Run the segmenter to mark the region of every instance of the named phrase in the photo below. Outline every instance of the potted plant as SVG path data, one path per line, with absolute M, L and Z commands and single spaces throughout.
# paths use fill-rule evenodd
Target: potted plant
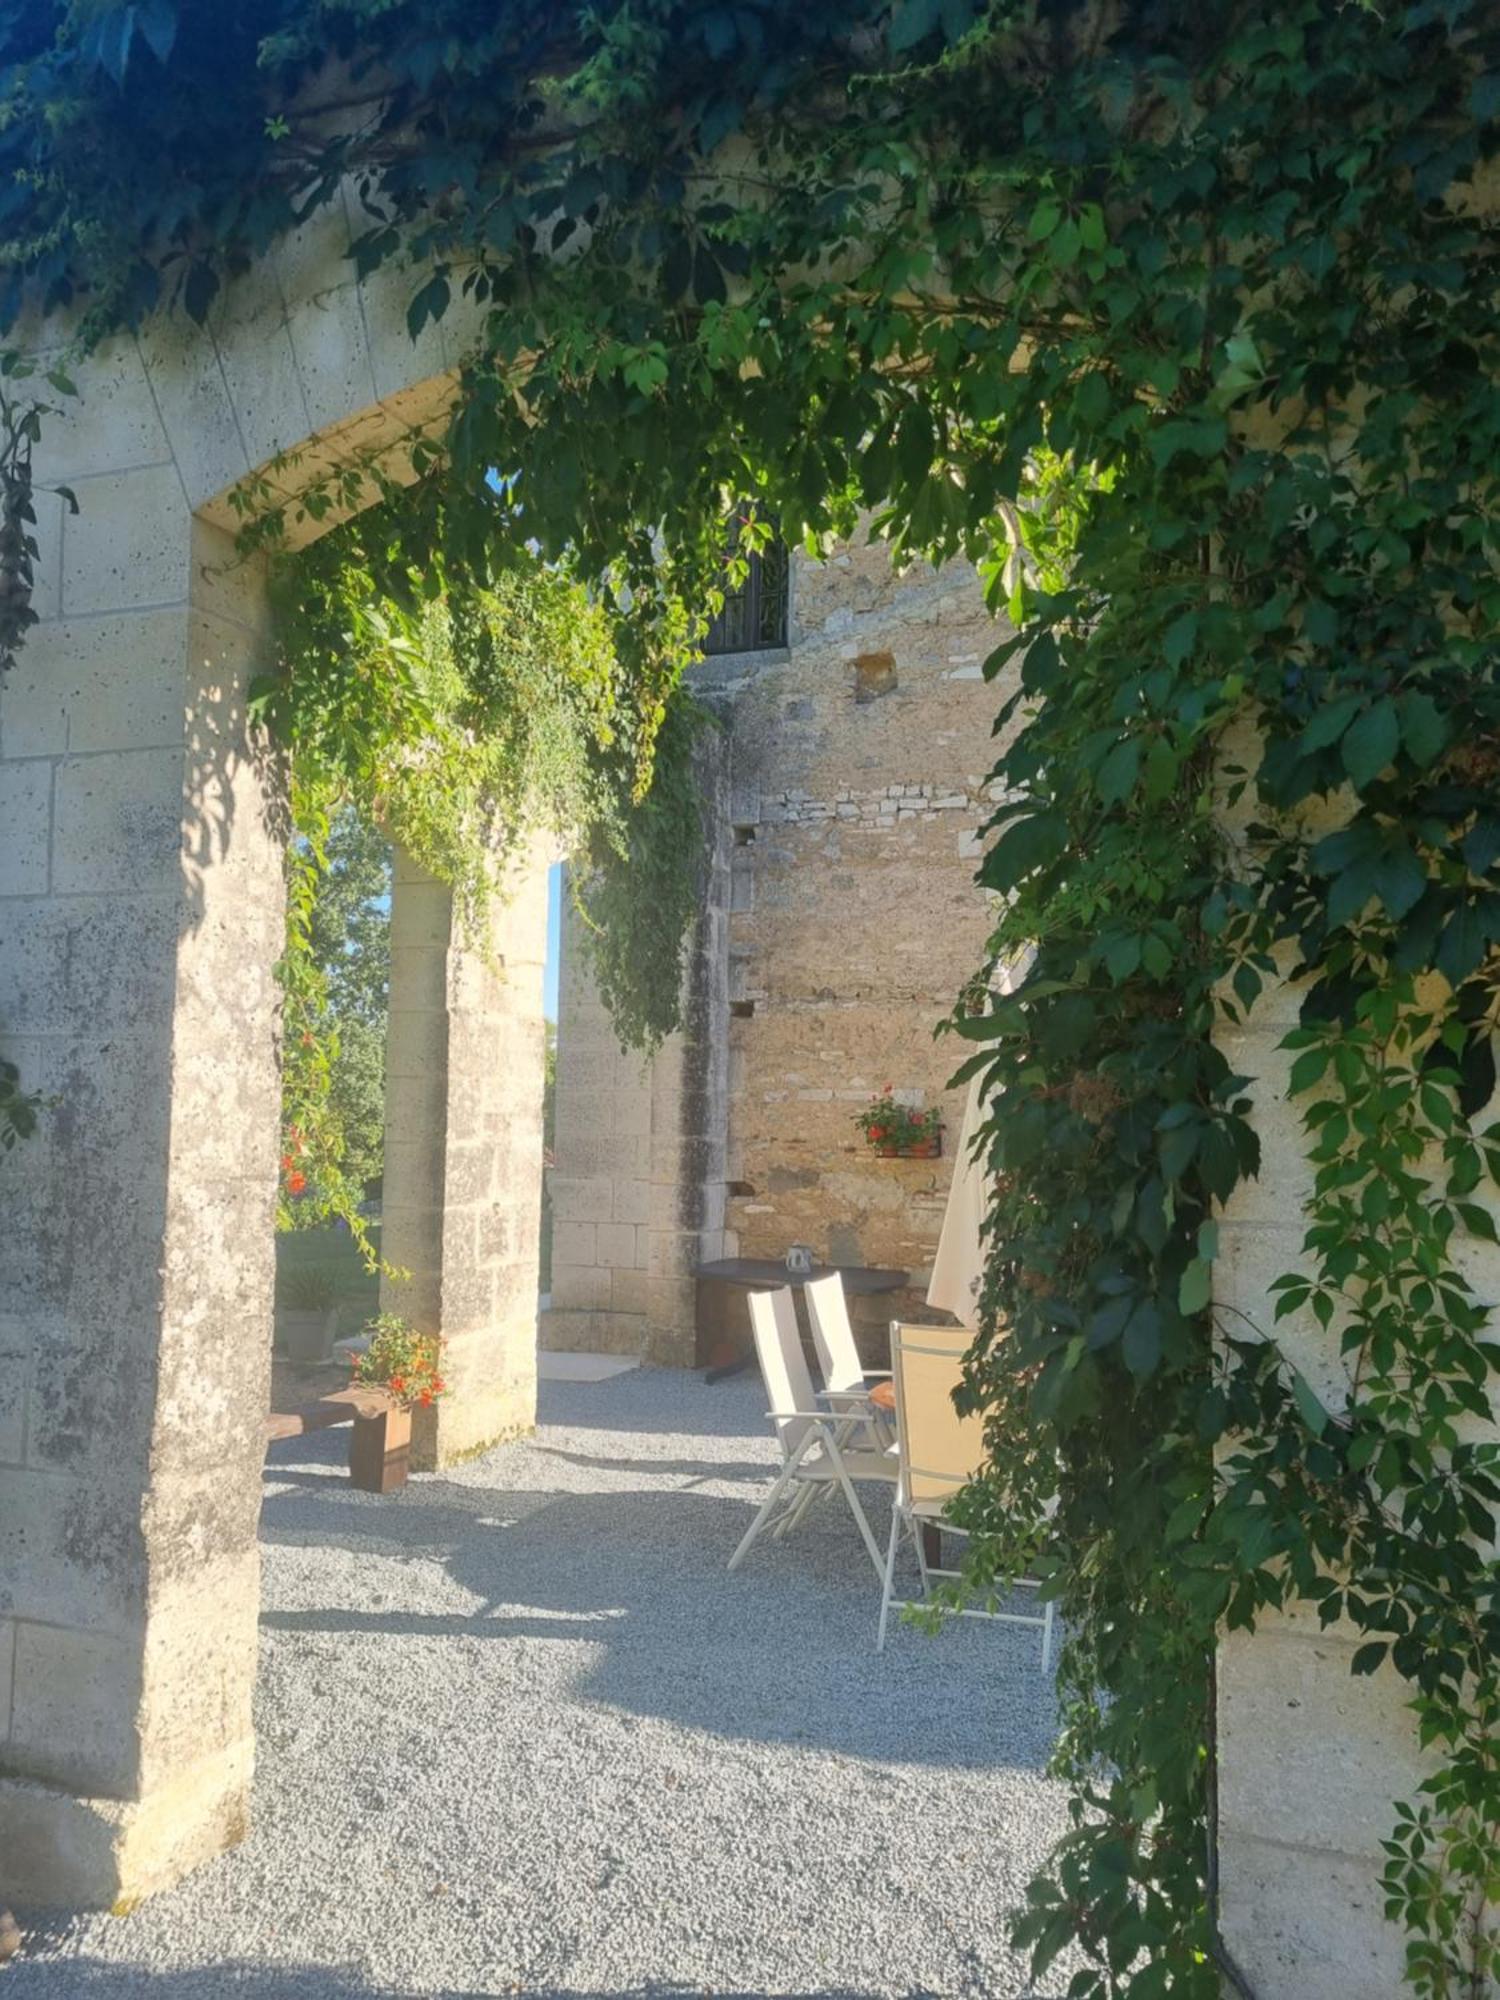
M 919 1112 L 895 1099 L 892 1085 L 887 1084 L 855 1118 L 879 1158 L 938 1158 L 941 1154 L 941 1123 L 938 1108 Z
M 365 1491 L 391 1493 L 405 1484 L 409 1467 L 412 1408 L 429 1406 L 447 1391 L 440 1370 L 442 1341 L 436 1336 L 420 1334 L 400 1315 L 379 1314 L 365 1324 L 366 1347 L 351 1355 L 351 1385 L 382 1390 L 385 1404 L 380 1409 L 355 1416 L 349 1463 L 351 1482 Z
M 329 1274 L 315 1270 L 289 1272 L 277 1285 L 277 1325 L 283 1347 L 290 1360 L 306 1365 L 325 1361 L 329 1356 L 337 1327 L 336 1286 Z

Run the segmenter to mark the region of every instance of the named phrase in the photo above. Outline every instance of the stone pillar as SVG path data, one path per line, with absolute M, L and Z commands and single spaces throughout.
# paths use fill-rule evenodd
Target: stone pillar
M 278 771 L 245 721 L 246 681 L 264 660 L 259 571 L 236 564 L 229 537 L 190 518 L 155 416 L 123 353 L 110 378 L 116 399 L 80 440 L 79 515 L 63 527 L 60 502 L 43 498 L 42 618 L 0 691 L 0 1049 L 48 1100 L 37 1135 L 0 1159 L 0 1900 L 125 1906 L 242 1835 L 248 1819 L 259 1575 L 256 1540 L 268 1396 L 279 1085 L 274 1041 L 284 917 Z
M 411 1275 L 381 1282 L 381 1310 L 403 1314 L 423 1331 L 442 1335 L 449 1395 L 415 1419 L 414 1463 L 431 1470 L 533 1426 L 535 1415 L 544 1038 L 542 990 L 547 918 L 546 863 L 539 851 L 513 873 L 508 900 L 493 908 L 486 952 L 470 948 L 462 934 L 450 891 L 398 850 L 393 885 L 382 1251 L 385 1261 Z
M 1221 1922 L 1225 1942 L 1256 1994 L 1311 2000 L 1386 2000 L 1402 1991 L 1406 1933 L 1385 1918 L 1379 1879 L 1396 1800 L 1411 1800 L 1429 1767 L 1419 1748 L 1411 1688 L 1387 1661 L 1374 1675 L 1353 1677 L 1351 1659 L 1365 1635 L 1344 1619 L 1325 1629 L 1311 1605 L 1260 1616 L 1254 1631 L 1223 1634 L 1217 1655 Z M 1302 1248 L 1313 1181 L 1299 1104 L 1290 1098 L 1291 1055 L 1279 1045 L 1299 1023 L 1303 986 L 1273 978 L 1242 1024 L 1222 1027 L 1216 1037 L 1233 1071 L 1249 1079 L 1262 1160 L 1258 1177 L 1237 1186 L 1219 1218 L 1219 1254 L 1214 1267 L 1214 1304 L 1227 1324 L 1271 1334 L 1329 1411 L 1342 1411 L 1349 1398 L 1348 1364 L 1340 1352 L 1338 1324 L 1326 1331 L 1307 1310 L 1276 1321 L 1274 1280 L 1307 1264 Z M 1494 1298 L 1500 1285 L 1500 1251 L 1475 1240 L 1458 1250 L 1480 1296 Z M 1339 794 L 1302 809 L 1299 836 L 1310 843 L 1345 823 L 1350 799 Z M 1258 807 L 1251 791 L 1221 809 L 1221 824 L 1229 839 L 1243 845 Z M 1226 764 L 1254 769 L 1261 739 L 1245 726 L 1220 746 Z
M 710 835 L 703 897 L 687 946 L 682 1026 L 649 1061 L 621 1049 L 588 967 L 575 916 L 565 899 L 562 937 L 556 1114 L 556 1163 L 550 1179 L 554 1218 L 551 1307 L 541 1323 L 541 1344 L 548 1348 L 627 1353 L 670 1365 L 692 1366 L 696 1351 L 695 1266 L 727 1253 L 724 1229 L 727 1134 L 729 825 L 727 734 L 711 730 L 700 744 L 698 767 Z
M 651 1080 L 652 1118 L 649 1157 L 651 1196 L 646 1267 L 649 1281 L 647 1358 L 688 1367 L 696 1360 L 696 1266 L 726 1254 L 725 1225 L 728 1136 L 729 1008 L 728 948 L 732 841 L 728 803 L 730 757 L 728 732 L 704 731 L 695 758 L 709 832 L 702 903 L 689 938 L 682 1029 L 665 1044 L 654 1062 Z

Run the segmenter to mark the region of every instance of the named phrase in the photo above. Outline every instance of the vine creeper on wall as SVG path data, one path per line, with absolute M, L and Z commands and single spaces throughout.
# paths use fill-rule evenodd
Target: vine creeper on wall
M 612 1 L 587 11 L 534 0 L 245 0 L 211 10 L 157 5 L 0 11 L 6 77 L 0 155 L 12 278 L 101 331 L 167 304 L 203 317 L 221 286 L 341 185 L 350 189 L 358 269 L 409 259 L 414 335 L 466 296 L 483 316 L 445 434 L 422 445 L 393 530 L 405 567 L 488 588 L 495 550 L 524 541 L 608 606 L 651 733 L 721 562 L 725 507 L 746 497 L 814 548 L 869 509 L 900 556 L 975 559 L 1022 629 L 996 773 L 1009 789 L 982 878 L 1012 901 L 993 948 L 1038 947 L 1020 991 L 956 1023 L 1006 1104 L 988 1136 L 998 1179 L 983 1326 L 968 1391 L 989 1418 L 990 1463 L 967 1502 L 996 1575 L 1033 1555 L 1008 1532 L 1057 1491 L 1056 1531 L 1040 1555 L 1073 1632 L 1061 1668 L 1075 1825 L 1031 1888 L 1019 1928 L 1039 1968 L 1076 1946 L 1075 1996 L 1210 1996 L 1221 1984 L 1211 1798 L 1214 1636 L 1294 1601 L 1361 1631 L 1355 1669 L 1404 1676 L 1435 1776 L 1394 1814 L 1384 1881 L 1415 1992 L 1455 2000 L 1493 1987 L 1497 1834 L 1494 1303 L 1476 1283 L 1500 1148 L 1487 1111 L 1500 954 L 1500 493 L 1495 197 L 1500 31 L 1494 0 L 1189 4 L 1187 0 Z M 1211 1311 L 1221 1218 L 1258 1164 L 1249 1108 L 1283 1089 L 1302 1111 L 1312 1178 L 1306 1256 L 1251 1323 Z M 1265 988 L 1290 973 L 1302 1000 L 1288 1078 L 1237 1076 L 1215 1038 L 1264 1019 Z M 302 504 L 362 497 L 358 467 Z
M 291 748 L 293 776 L 287 943 L 283 966 L 283 1131 L 281 1227 L 341 1217 L 373 1263 L 339 1078 L 343 1044 L 317 925 L 338 815 L 354 812 L 452 888 L 459 925 L 476 951 L 487 952 L 489 911 L 536 837 L 548 834 L 574 854 L 580 907 L 600 913 L 588 936 L 621 1042 L 649 1050 L 678 1024 L 686 921 L 696 904 L 703 854 L 701 810 L 689 777 L 698 710 L 679 692 L 662 705 L 654 676 L 645 685 L 621 663 L 607 613 L 559 566 L 544 566 L 521 548 L 478 583 L 471 564 L 449 576 L 436 549 L 416 568 L 402 540 L 403 496 L 388 491 L 384 500 L 298 555 L 278 557 L 273 574 L 280 667 L 251 690 L 252 706 Z

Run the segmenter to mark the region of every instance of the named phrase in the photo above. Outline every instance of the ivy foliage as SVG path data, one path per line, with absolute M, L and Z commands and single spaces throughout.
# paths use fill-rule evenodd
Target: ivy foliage
M 272 572 L 280 659 L 276 672 L 251 688 L 251 705 L 291 750 L 293 814 L 284 1017 L 282 1222 L 290 1226 L 341 1216 L 364 1242 L 357 1211 L 363 1183 L 378 1167 L 378 1117 L 389 953 L 386 916 L 375 906 L 389 886 L 392 843 L 452 889 L 460 928 L 479 952 L 488 951 L 488 920 L 516 868 L 533 864 L 537 841 L 580 855 L 580 907 L 592 912 L 588 940 L 622 1043 L 648 1052 L 679 1024 L 685 932 L 698 895 L 704 837 L 690 759 L 700 711 L 680 692 L 661 703 L 654 674 L 641 681 L 620 660 L 609 615 L 564 569 L 516 550 L 479 585 L 468 568 L 450 577 L 433 554 L 419 570 L 406 557 L 403 495 L 393 493 Z
M 331 1040 L 328 1085 L 329 1114 L 342 1138 L 341 1172 L 351 1187 L 365 1187 L 383 1173 L 386 1038 L 389 994 L 392 857 L 390 843 L 379 827 L 346 805 L 331 818 L 308 925 L 307 950 L 322 983 Z
M 1493 1345 L 1475 1279 L 1498 1143 L 1486 1116 L 1500 956 L 1496 488 L 1500 467 L 1493 165 L 1500 108 L 1500 26 L 1492 0 L 1193 5 L 1184 0 L 849 0 L 835 10 L 776 0 L 612 0 L 587 10 L 528 0 L 232 0 L 212 17 L 161 1 L 9 12 L 1 147 L 13 276 L 102 329 L 170 301 L 195 314 L 303 213 L 348 188 L 358 269 L 408 264 L 414 335 L 466 298 L 482 310 L 446 436 L 421 450 L 401 529 L 405 560 L 486 581 L 497 548 L 521 537 L 621 608 L 664 701 L 678 628 L 717 572 L 726 503 L 745 497 L 814 545 L 868 509 L 898 555 L 974 558 L 1022 628 L 996 772 L 1010 789 L 981 876 L 1011 903 L 993 951 L 1037 946 L 1019 991 L 956 1022 L 1005 1107 L 987 1135 L 997 1179 L 984 1321 L 969 1392 L 989 1418 L 990 1462 L 967 1504 L 996 1574 L 1035 1555 L 1027 1524 L 1056 1493 L 1056 1527 L 1039 1556 L 1073 1632 L 1061 1666 L 1075 1821 L 1019 1919 L 1039 1970 L 1077 1947 L 1076 2000 L 1249 1991 L 1217 1937 L 1212 1747 L 1214 1634 L 1296 1600 L 1354 1636 L 1352 1669 L 1403 1676 L 1435 1775 L 1394 1813 L 1383 1883 L 1417 1993 L 1468 1996 L 1493 1985 L 1499 1812 Z M 1213 1312 L 1216 1258 L 1258 1154 L 1248 1109 L 1283 1095 L 1304 1116 L 1308 1227 L 1259 1314 Z M 1302 1009 L 1288 1048 L 1272 987 L 1287 973 Z M 335 474 L 343 501 L 374 471 Z M 246 502 L 276 532 L 266 489 Z

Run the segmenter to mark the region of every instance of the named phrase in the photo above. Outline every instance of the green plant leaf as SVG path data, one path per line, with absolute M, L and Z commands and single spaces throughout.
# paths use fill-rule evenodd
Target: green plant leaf
M 1349 728 L 1342 738 L 1341 753 L 1345 770 L 1357 790 L 1364 791 L 1395 758 L 1400 741 L 1400 728 L 1396 708 L 1390 700 L 1384 700 L 1365 710 Z
M 1212 1283 L 1211 1266 L 1204 1258 L 1198 1257 L 1189 1262 L 1183 1272 L 1179 1285 L 1178 1301 L 1179 1309 L 1189 1316 L 1203 1310 L 1211 1303 Z

